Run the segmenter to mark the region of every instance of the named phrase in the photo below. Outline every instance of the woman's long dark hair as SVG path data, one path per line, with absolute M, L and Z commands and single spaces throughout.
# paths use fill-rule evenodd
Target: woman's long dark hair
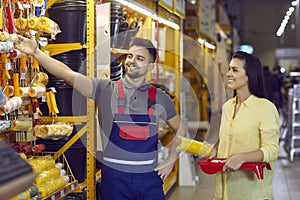
M 262 65 L 258 57 L 255 56 L 242 51 L 236 51 L 232 57 L 232 58 L 236 58 L 240 60 L 244 60 L 245 62 L 244 68 L 248 77 L 248 85 L 250 93 L 258 97 L 265 98 L 266 98 L 265 91 L 264 82 L 264 78 Z M 236 91 L 234 91 L 234 96 L 236 95 Z

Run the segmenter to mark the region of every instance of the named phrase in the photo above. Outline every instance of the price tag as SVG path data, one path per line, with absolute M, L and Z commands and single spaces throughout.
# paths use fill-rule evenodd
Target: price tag
M 74 190 L 75 189 L 75 185 L 73 183 L 71 186 L 71 190 Z
M 61 190 L 60 193 L 61 197 L 64 196 L 65 193 L 64 190 Z
M 34 119 L 39 119 L 39 113 L 34 113 L 33 115 Z
M 26 72 L 21 71 L 23 72 L 21 72 L 20 80 L 26 80 Z

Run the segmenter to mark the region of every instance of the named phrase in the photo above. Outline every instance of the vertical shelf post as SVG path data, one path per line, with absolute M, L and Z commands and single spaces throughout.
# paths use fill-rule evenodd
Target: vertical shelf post
M 87 192 L 87 199 L 92 200 L 96 199 L 95 184 L 95 154 L 94 156 L 95 148 L 95 104 L 93 100 L 89 99 L 87 101 L 87 156 L 86 154 L 87 160 L 86 172 Z M 95 72 L 94 68 L 95 64 L 95 8 L 94 1 L 86 1 L 87 7 L 86 13 L 87 31 L 86 30 L 87 36 L 87 40 L 86 44 L 87 48 L 87 59 L 86 63 L 87 75 L 89 77 L 95 77 Z

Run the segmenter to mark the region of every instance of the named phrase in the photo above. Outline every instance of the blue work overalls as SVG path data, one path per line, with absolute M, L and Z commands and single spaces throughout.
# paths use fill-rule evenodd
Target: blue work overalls
M 156 116 L 154 115 L 154 111 L 156 92 L 156 88 L 152 86 L 148 90 L 148 114 L 125 114 L 126 97 L 123 90 L 122 81 L 117 81 L 119 101 L 118 102 L 118 113 L 114 115 L 112 130 L 109 138 L 109 142 L 104 151 L 104 156 L 102 169 L 101 186 L 101 194 L 102 200 L 161 200 L 165 199 L 162 187 L 163 181 L 154 170 L 157 165 L 157 151 L 158 137 L 156 124 Z

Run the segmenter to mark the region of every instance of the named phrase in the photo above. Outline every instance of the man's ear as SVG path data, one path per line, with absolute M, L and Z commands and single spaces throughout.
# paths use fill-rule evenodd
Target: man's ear
M 155 64 L 153 63 L 149 63 L 148 67 L 148 71 L 150 71 L 154 68 Z

